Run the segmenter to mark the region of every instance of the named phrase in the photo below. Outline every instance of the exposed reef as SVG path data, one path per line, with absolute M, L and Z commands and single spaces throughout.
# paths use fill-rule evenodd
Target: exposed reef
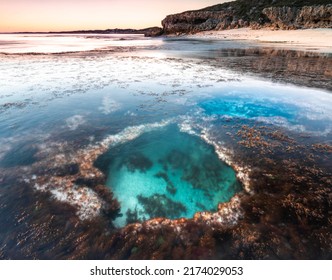
M 213 52 L 213 59 L 207 62 L 203 62 L 218 67 L 223 66 L 241 73 L 257 75 L 274 81 L 275 82 L 289 83 L 307 87 L 325 88 L 332 91 L 332 62 L 331 55 L 312 52 L 310 51 L 296 51 L 272 48 L 273 47 L 265 47 L 261 48 L 231 49 L 221 49 Z
M 210 120 L 219 130 L 206 130 L 201 132 L 201 137 L 214 144 L 221 157 L 227 153 L 227 147 L 235 147 L 237 152 L 225 157 L 235 166 L 240 162 L 251 167 L 246 176 L 250 178 L 249 186 L 252 193 L 243 192 L 235 196 L 230 202 L 219 204 L 217 211 L 200 211 L 191 219 L 175 219 L 156 218 L 143 222 L 131 224 L 121 229 L 116 229 L 111 225 L 118 212 L 118 205 L 109 189 L 104 186 L 105 176 L 92 165 L 99 154 L 104 153 L 116 138 L 118 143 L 138 135 L 144 131 L 137 127 L 128 129 L 126 134 L 120 132 L 121 137 L 110 136 L 100 142 L 107 146 L 96 145 L 76 151 L 65 143 L 47 142 L 47 148 L 37 153 L 39 161 L 29 166 L 2 169 L 0 204 L 1 211 L 7 214 L 1 216 L 1 223 L 12 225 L 8 227 L 1 227 L 0 231 L 4 239 L 0 244 L 0 258 L 28 259 L 32 258 L 83 259 L 242 259 L 328 259 L 332 257 L 331 214 L 331 171 L 330 167 L 331 145 L 316 142 L 315 138 L 302 137 L 296 140 L 292 134 L 261 125 L 257 122 L 249 122 L 246 126 L 236 119 Z M 53 196 L 52 190 L 66 191 L 62 194 L 77 196 L 81 203 L 75 203 L 76 199 L 59 200 L 49 199 Z M 36 192 L 30 187 L 36 183 L 44 187 L 46 191 Z M 83 211 L 85 202 L 96 206 L 95 211 Z M 138 221 L 133 208 L 128 222 Z M 149 211 L 160 213 L 160 206 L 153 208 L 149 200 Z M 11 176 L 13 168 L 17 168 L 16 174 L 24 174 L 19 178 Z M 72 162 L 67 174 L 62 170 Z M 7 203 L 8 199 L 17 200 L 16 204 Z M 56 176 L 47 171 L 58 169 Z M 147 129 L 161 126 L 152 123 Z M 225 142 L 220 145 L 221 134 Z M 146 198 L 140 198 L 146 202 Z
M 285 29 L 312 28 L 332 28 L 332 5 L 330 1 L 285 1 L 261 0 L 251 1 L 239 0 L 205 8 L 200 10 L 193 11 L 189 11 L 177 14 L 167 16 L 162 22 L 163 30 L 164 34 L 190 34 L 210 30 L 221 30 L 245 27 L 250 27 L 256 29 L 266 27 Z

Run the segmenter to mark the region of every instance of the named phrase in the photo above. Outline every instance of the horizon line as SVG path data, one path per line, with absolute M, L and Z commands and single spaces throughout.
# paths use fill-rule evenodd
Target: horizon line
M 138 31 L 147 29 L 152 28 L 163 28 L 160 26 L 149 26 L 151 27 L 138 28 L 134 28 L 130 27 L 126 28 L 121 28 L 115 27 L 117 28 L 98 29 L 84 29 L 70 30 L 52 31 L 16 31 L 4 32 L 0 31 L 0 34 L 26 34 L 30 33 L 37 34 L 37 33 L 42 34 L 56 33 L 81 32 L 91 32 L 89 31 L 95 32 L 100 31 L 104 32 L 110 30 L 129 30 Z

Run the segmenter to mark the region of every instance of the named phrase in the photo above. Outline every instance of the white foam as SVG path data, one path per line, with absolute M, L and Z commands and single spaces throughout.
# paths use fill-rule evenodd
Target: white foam
M 174 119 L 167 119 L 169 120 L 164 120 L 160 122 L 153 123 L 135 126 L 131 126 L 126 128 L 119 133 L 114 135 L 111 135 L 105 138 L 100 144 L 101 146 L 106 147 L 111 147 L 131 141 L 137 138 L 144 133 L 159 129 L 168 125 L 174 121 Z
M 181 132 L 182 132 L 192 135 L 198 135 L 196 131 L 195 131 L 191 125 L 189 120 L 183 122 L 178 124 L 178 126 Z

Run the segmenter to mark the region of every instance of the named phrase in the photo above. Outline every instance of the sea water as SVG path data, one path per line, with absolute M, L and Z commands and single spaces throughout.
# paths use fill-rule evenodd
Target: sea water
M 332 128 L 332 100 L 330 91 L 273 82 L 238 72 L 218 64 L 212 57 L 218 49 L 228 47 L 250 48 L 250 45 L 196 40 L 156 39 L 149 40 L 140 36 L 51 35 L 46 36 L 1 35 L 0 74 L 0 169 L 24 178 L 27 183 L 32 179 L 24 175 L 28 167 L 39 162 L 39 155 L 42 150 L 69 145 L 73 151 L 96 145 L 111 136 L 115 139 L 130 127 L 140 127 L 142 132 L 115 145 L 111 144 L 107 152 L 98 159 L 95 165 L 106 174 L 108 186 L 120 203 L 120 215 L 114 222 L 120 227 L 128 223 L 147 220 L 154 217 L 178 218 L 182 217 L 191 218 L 198 211 L 216 211 L 218 204 L 227 201 L 242 189 L 234 170 L 218 158 L 215 148 L 202 140 L 201 131 L 191 132 L 197 123 L 201 129 L 220 130 L 211 120 L 230 118 L 237 120 L 239 124 L 248 120 L 298 133 L 323 137 L 323 141 L 330 141 Z M 161 123 L 168 120 L 169 126 L 160 126 L 152 131 L 143 129 L 154 123 Z M 215 142 L 222 147 L 222 138 Z M 187 130 L 179 129 L 186 124 Z
M 154 217 L 178 218 L 183 217 L 192 218 L 197 211 L 216 211 L 219 203 L 228 201 L 237 192 L 242 188 L 236 177 L 234 170 L 219 159 L 213 148 L 198 137 L 181 132 L 176 125 L 170 125 L 151 132 L 145 133 L 136 139 L 112 148 L 97 161 L 97 166 L 106 164 L 108 175 L 107 183 L 112 189 L 121 206 L 121 217 L 117 218 L 115 222 L 119 227 L 128 223 L 147 220 Z

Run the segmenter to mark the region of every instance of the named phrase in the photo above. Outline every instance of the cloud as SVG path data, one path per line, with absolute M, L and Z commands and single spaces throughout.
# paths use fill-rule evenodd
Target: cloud
M 102 107 L 101 105 L 98 109 L 104 114 L 107 115 L 114 112 L 119 110 L 121 107 L 121 105 L 117 102 L 113 100 L 108 97 L 104 97 L 102 101 Z
M 66 124 L 70 130 L 76 130 L 78 127 L 86 122 L 83 116 L 79 115 L 75 115 L 66 119 Z

